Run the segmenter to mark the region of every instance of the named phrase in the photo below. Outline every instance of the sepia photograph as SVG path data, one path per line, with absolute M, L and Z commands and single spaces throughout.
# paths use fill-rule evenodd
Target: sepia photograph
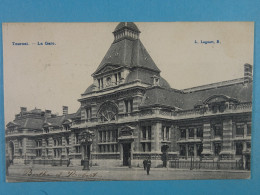
M 5 135 L 5 162 L 7 182 L 91 181 L 154 180 L 196 180 L 219 179 L 251 179 L 251 132 L 255 133 L 252 127 L 252 109 L 254 46 L 254 22 L 101 22 L 97 23 L 2 23 Z

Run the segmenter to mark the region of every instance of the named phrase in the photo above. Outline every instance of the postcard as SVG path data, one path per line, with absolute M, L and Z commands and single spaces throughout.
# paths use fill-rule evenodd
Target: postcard
M 3 23 L 3 53 L 4 81 L 6 182 L 61 181 L 147 180 L 240 179 L 250 179 L 251 149 L 252 94 L 254 41 L 254 22 L 247 22 L 112 22 L 108 23 Z

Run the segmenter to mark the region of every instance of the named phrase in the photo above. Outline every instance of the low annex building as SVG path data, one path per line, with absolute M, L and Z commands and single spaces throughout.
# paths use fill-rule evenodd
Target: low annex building
M 56 116 L 48 110 L 43 111 L 39 109 L 29 111 L 25 108 L 21 108 L 21 112 L 15 116 L 15 119 L 6 125 L 6 153 L 14 163 L 43 163 L 60 165 L 68 159 L 75 165 L 80 165 L 82 159 L 88 158 L 93 166 L 127 166 L 131 162 L 132 166 L 142 166 L 143 160 L 147 157 L 151 158 L 153 167 L 163 166 L 180 167 L 188 167 L 190 162 L 205 168 L 224 168 L 231 169 L 240 164 L 240 168 L 250 168 L 251 140 L 252 88 L 252 65 L 244 64 L 244 77 L 233 80 L 226 81 L 180 90 L 172 88 L 167 81 L 160 76 L 160 71 L 147 51 L 139 38 L 140 32 L 137 26 L 131 22 L 120 22 L 113 32 L 114 40 L 97 69 L 92 75 L 94 81 L 86 90 L 78 101 L 82 104 L 75 114 L 68 114 L 68 107 L 63 107 L 63 116 Z

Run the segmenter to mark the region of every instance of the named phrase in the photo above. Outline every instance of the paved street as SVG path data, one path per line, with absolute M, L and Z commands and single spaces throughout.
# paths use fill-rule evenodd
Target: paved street
M 66 167 L 64 166 L 60 167 L 44 166 L 40 165 L 28 166 L 24 166 L 12 165 L 9 169 L 9 176 L 7 176 L 7 182 L 45 181 L 85 181 L 108 180 L 176 180 L 199 179 L 243 179 L 250 178 L 250 172 L 246 171 L 234 170 L 184 170 L 177 169 L 157 168 L 151 168 L 150 175 L 147 175 L 143 168 L 114 167 L 91 167 L 91 170 L 82 170 L 82 167 Z

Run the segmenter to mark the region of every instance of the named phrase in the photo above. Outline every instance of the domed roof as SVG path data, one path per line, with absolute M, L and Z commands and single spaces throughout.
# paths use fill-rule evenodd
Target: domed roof
M 132 22 L 120 22 L 116 27 L 114 31 L 114 32 L 119 30 L 125 27 L 127 27 L 135 31 L 140 32 L 137 26 Z
M 95 86 L 94 84 L 91 84 L 85 91 L 83 94 L 85 94 L 90 93 L 94 90 Z

